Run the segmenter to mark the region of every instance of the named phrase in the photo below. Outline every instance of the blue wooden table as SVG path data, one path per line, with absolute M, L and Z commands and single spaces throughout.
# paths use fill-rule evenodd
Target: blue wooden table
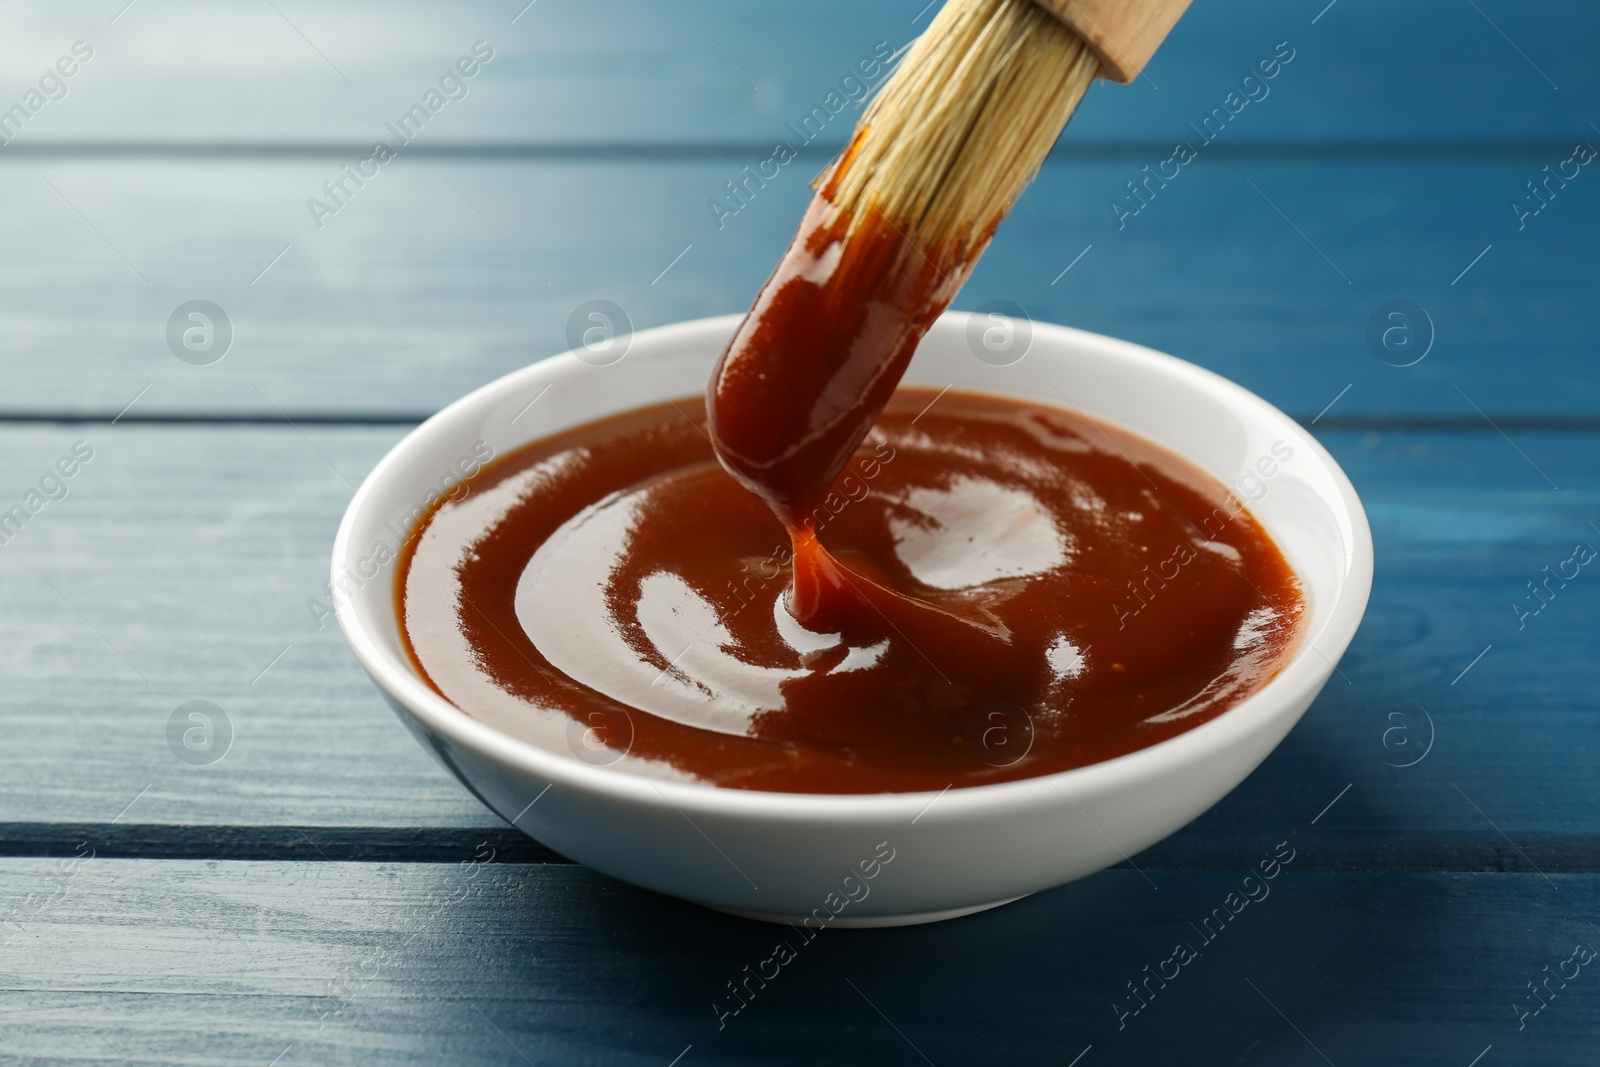
M 783 4 L 709 0 L 547 0 L 435 5 L 96 0 L 0 14 L 0 602 L 0 1062 L 123 1064 L 561 1063 L 1184 1064 L 1588 1064 L 1600 1061 L 1600 741 L 1595 726 L 1600 679 L 1600 388 L 1598 271 L 1600 11 L 1550 0 L 1200 0 L 1135 85 L 1097 87 L 956 306 L 1007 298 L 1033 316 L 1126 337 L 1220 370 L 1309 424 L 1350 473 L 1372 516 L 1378 567 L 1369 615 L 1331 685 L 1276 754 L 1213 812 L 1124 866 L 992 912 L 930 927 L 831 933 L 721 1026 L 712 1005 L 773 944 L 775 930 L 642 892 L 562 861 L 485 811 L 413 743 L 364 678 L 331 621 L 323 583 L 333 531 L 356 483 L 408 428 L 457 395 L 566 346 L 568 316 L 590 298 L 615 301 L 637 329 L 745 307 L 791 233 L 815 173 L 842 143 L 859 105 L 828 103 L 860 60 L 900 46 L 926 24 L 925 0 Z M 1292 854 L 1268 897 L 1201 929 L 1260 858 Z M 781 141 L 798 151 L 775 179 L 730 193 Z M 1146 184 L 1181 140 L 1196 150 L 1174 177 Z M 1181 940 L 1200 950 L 1175 978 L 1153 980 Z M 1266 83 L 1242 79 L 1273 54 L 1289 56 Z

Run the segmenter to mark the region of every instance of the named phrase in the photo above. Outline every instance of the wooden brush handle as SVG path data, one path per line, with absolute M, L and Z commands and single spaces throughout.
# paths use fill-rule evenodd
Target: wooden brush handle
M 1188 6 L 1190 0 L 1034 0 L 1041 6 L 1055 15 L 1087 43 L 1100 59 L 1103 76 L 1125 84 L 1135 78 Z

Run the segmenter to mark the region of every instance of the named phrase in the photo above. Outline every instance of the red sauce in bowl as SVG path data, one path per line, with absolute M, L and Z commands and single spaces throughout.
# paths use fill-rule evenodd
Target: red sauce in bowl
M 1270 681 L 1291 654 L 1303 605 L 1297 581 L 1277 548 L 1237 498 L 1186 460 L 1135 434 L 1050 405 L 987 395 L 899 389 L 819 491 L 794 493 L 776 513 L 717 462 L 703 405 L 692 399 L 623 414 L 533 443 L 495 462 L 424 519 L 402 558 L 398 590 L 406 644 L 428 684 L 468 713 L 537 743 L 569 746 L 579 758 L 730 787 L 819 794 L 928 790 L 1009 780 L 1078 767 L 1137 750 L 1211 719 Z M 797 569 L 815 587 L 792 592 Z M 805 624 L 791 608 L 809 596 Z

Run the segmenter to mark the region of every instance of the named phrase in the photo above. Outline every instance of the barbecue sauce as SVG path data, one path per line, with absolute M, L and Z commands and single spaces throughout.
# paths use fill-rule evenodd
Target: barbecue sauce
M 407 644 L 421 673 L 444 698 L 503 731 L 594 763 L 742 788 L 819 794 L 928 790 L 1009 780 L 1083 766 L 1143 748 L 1214 717 L 1268 682 L 1291 653 L 1302 604 L 1294 574 L 1240 499 L 1187 461 L 1136 435 L 1045 404 L 948 390 L 899 389 L 823 491 L 800 496 L 783 519 L 721 466 L 706 436 L 711 424 L 700 401 L 681 400 L 572 429 L 501 458 L 425 519 L 403 555 L 399 593 Z M 825 585 L 803 595 L 826 607 L 804 626 L 789 607 L 796 575 Z M 1293 455 L 1280 441 L 1274 463 Z

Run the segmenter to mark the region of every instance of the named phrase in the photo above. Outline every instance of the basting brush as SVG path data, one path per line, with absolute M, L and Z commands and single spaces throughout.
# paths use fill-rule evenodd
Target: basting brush
M 795 540 L 796 583 L 790 609 L 806 620 L 835 569 L 815 541 L 815 511 L 895 389 L 919 340 L 953 298 L 1097 76 L 1125 82 L 1134 78 L 1186 7 L 1189 0 L 949 0 L 866 109 L 845 152 L 818 178 L 817 191 L 794 239 L 713 373 L 708 395 L 711 436 L 724 467 L 771 506 Z

